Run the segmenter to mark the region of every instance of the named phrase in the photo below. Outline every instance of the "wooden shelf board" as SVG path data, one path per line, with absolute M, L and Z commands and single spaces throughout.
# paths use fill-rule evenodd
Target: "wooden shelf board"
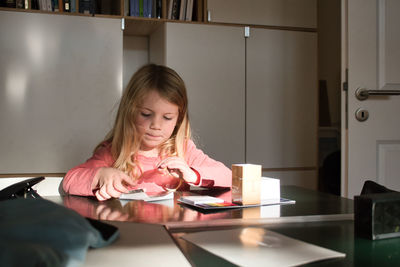
M 124 33 L 126 35 L 131 35 L 146 36 L 150 35 L 161 25 L 167 22 L 176 23 L 192 24 L 211 25 L 227 26 L 236 27 L 244 27 L 248 26 L 252 28 L 258 28 L 278 30 L 298 31 L 309 32 L 317 32 L 316 28 L 287 27 L 280 26 L 260 25 L 235 24 L 231 23 L 208 22 L 186 21 L 179 20 L 161 19 L 148 18 L 136 17 L 124 16 L 126 23 Z
M 120 19 L 125 18 L 125 27 L 124 34 L 127 35 L 144 36 L 148 36 L 152 34 L 156 29 L 162 25 L 167 22 L 176 23 L 192 24 L 211 25 L 227 26 L 236 27 L 243 27 L 248 26 L 252 28 L 277 29 L 278 30 L 300 31 L 309 32 L 317 32 L 316 28 L 285 27 L 280 26 L 258 25 L 237 24 L 231 23 L 207 22 L 188 21 L 165 19 L 147 18 L 139 17 L 125 16 L 102 14 L 84 14 L 76 12 L 72 13 L 66 12 L 54 12 L 38 10 L 25 9 L 7 8 L 1 7 L 0 10 L 18 12 L 42 13 L 45 14 L 66 15 L 73 16 L 90 16 L 106 18 Z

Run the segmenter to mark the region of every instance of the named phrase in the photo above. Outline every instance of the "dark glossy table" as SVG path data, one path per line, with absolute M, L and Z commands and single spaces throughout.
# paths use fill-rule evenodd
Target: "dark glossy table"
M 237 209 L 233 209 L 208 213 L 198 211 L 177 203 L 179 196 L 195 193 L 217 196 L 229 201 L 231 196 L 228 190 L 185 192 L 176 192 L 173 200 L 162 202 L 152 203 L 141 201 L 131 201 L 126 203 L 115 199 L 102 202 L 90 197 L 64 196 L 61 200 L 64 205 L 76 211 L 86 217 L 103 220 L 110 220 L 156 224 L 164 225 L 191 264 L 197 266 L 232 266 L 232 264 L 180 238 L 184 233 L 193 232 L 246 227 L 261 227 L 278 232 L 287 236 L 344 253 L 348 256 L 344 259 L 337 259 L 318 262 L 308 265 L 312 266 L 400 266 L 400 238 L 375 241 L 354 237 L 353 206 L 352 200 L 294 186 L 281 186 L 281 197 L 295 200 L 297 204 Z
M 95 219 L 124 221 L 145 223 L 162 224 L 171 230 L 175 230 L 192 228 L 196 229 L 212 227 L 238 226 L 251 225 L 261 225 L 275 223 L 296 222 L 330 220 L 351 220 L 353 217 L 353 201 L 351 200 L 294 186 L 282 186 L 281 191 L 281 196 L 287 198 L 295 200 L 297 204 L 285 205 L 280 205 L 238 209 L 232 209 L 215 212 L 202 212 L 181 204 L 176 203 L 180 196 L 194 193 L 212 195 L 230 201 L 231 197 L 230 191 L 222 189 L 215 191 L 175 192 L 174 200 L 169 200 L 161 202 L 152 202 L 137 201 L 123 202 L 116 199 L 100 202 L 94 198 L 74 196 L 64 196 L 62 200 L 64 205 L 78 212 L 83 216 Z

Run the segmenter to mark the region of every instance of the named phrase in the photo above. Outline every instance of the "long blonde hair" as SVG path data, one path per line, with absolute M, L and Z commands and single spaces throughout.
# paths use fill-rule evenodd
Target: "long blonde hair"
M 137 152 L 139 151 L 141 141 L 134 123 L 139 112 L 138 109 L 146 95 L 153 90 L 159 93 L 161 97 L 178 106 L 179 112 L 177 123 L 175 128 L 171 136 L 159 149 L 161 157 L 173 156 L 184 157 L 186 142 L 191 138 L 191 133 L 188 112 L 188 102 L 185 84 L 179 75 L 172 69 L 161 65 L 149 64 L 142 67 L 133 75 L 124 92 L 121 99 L 114 125 L 103 141 L 95 148 L 95 151 L 104 145 L 104 142 L 110 143 L 112 156 L 115 160 L 113 167 L 123 171 L 130 175 L 135 179 L 139 177 L 141 173 L 140 166 L 136 159 Z

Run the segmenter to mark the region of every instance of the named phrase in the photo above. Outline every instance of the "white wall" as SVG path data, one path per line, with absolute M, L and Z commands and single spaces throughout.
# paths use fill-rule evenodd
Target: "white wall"
M 149 59 L 149 38 L 142 36 L 133 36 L 125 35 L 123 38 L 123 88 L 125 89 L 131 78 L 134 73 L 143 65 L 148 63 Z

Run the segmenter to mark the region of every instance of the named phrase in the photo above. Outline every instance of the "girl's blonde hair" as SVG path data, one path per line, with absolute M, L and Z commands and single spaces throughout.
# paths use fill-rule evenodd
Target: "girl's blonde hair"
M 139 112 L 138 108 L 147 94 L 153 90 L 159 93 L 161 97 L 178 106 L 179 112 L 177 123 L 175 128 L 171 136 L 159 149 L 161 157 L 173 156 L 184 157 L 186 143 L 190 138 L 191 133 L 188 112 L 188 102 L 185 84 L 179 75 L 173 69 L 160 65 L 150 64 L 142 67 L 133 75 L 124 92 L 121 99 L 114 125 L 103 141 L 95 148 L 95 152 L 106 142 L 111 144 L 111 151 L 112 155 L 115 160 L 113 167 L 123 171 L 130 175 L 135 179 L 139 177 L 141 173 L 140 166 L 136 159 L 136 155 L 140 148 L 140 136 L 138 136 L 135 124 L 136 118 Z

